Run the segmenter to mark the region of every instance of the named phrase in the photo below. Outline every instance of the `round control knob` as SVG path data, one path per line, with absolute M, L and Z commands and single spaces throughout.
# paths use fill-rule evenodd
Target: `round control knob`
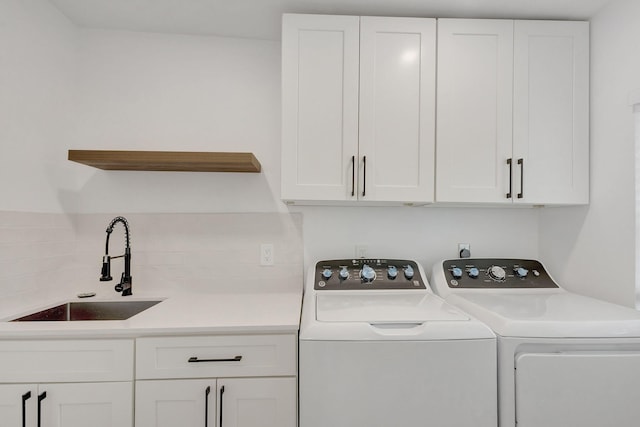
M 504 269 L 502 267 L 498 266 L 491 266 L 488 271 L 489 276 L 493 279 L 499 281 L 504 281 L 506 278 L 506 273 Z
M 339 273 L 339 275 L 342 280 L 346 280 L 349 276 L 349 273 L 347 267 L 342 267 L 342 268 Z
M 514 271 L 517 277 L 521 278 L 525 278 L 528 274 L 529 271 L 526 269 L 522 267 L 521 267 L 514 269 Z
M 468 276 L 474 279 L 478 277 L 479 277 L 479 269 L 475 267 L 473 267 L 468 270 Z
M 329 268 L 323 270 L 322 275 L 325 279 L 329 279 L 332 275 L 332 273 L 331 269 L 327 269 Z
M 398 273 L 397 267 L 395 266 L 389 266 L 387 269 L 387 275 L 389 279 L 393 280 L 397 277 Z
M 365 264 L 365 266 L 364 264 L 360 273 L 361 279 L 366 282 L 370 282 L 374 280 L 376 275 L 375 270 L 369 266 Z
M 414 271 L 412 267 L 409 265 L 408 265 L 404 267 L 404 275 L 406 279 L 410 280 L 412 279 L 414 275 Z
M 453 268 L 451 272 L 454 278 L 455 279 L 459 279 L 461 278 L 463 274 L 462 269 L 456 267 L 454 268 Z

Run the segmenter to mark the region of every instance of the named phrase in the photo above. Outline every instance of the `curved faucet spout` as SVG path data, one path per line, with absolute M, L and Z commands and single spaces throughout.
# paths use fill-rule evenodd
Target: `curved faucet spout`
M 110 269 L 111 259 L 124 257 L 124 270 L 119 284 L 114 287 L 117 292 L 122 292 L 122 296 L 132 295 L 132 290 L 131 261 L 130 233 L 128 221 L 123 216 L 116 216 L 109 224 L 106 230 L 105 254 L 103 257 L 103 263 L 100 281 L 108 281 L 112 280 Z M 109 256 L 109 240 L 114 227 L 117 223 L 121 223 L 125 229 L 125 254 L 113 257 Z

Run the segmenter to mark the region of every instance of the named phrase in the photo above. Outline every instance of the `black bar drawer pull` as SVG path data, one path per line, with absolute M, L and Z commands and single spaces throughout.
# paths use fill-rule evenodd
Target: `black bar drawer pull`
M 354 197 L 355 195 L 355 156 L 352 156 L 352 160 L 351 158 L 352 164 L 352 185 L 351 196 Z
M 189 363 L 213 362 L 237 362 L 242 360 L 242 357 L 243 356 L 239 355 L 232 358 L 210 359 L 200 359 L 197 357 L 190 357 L 188 360 Z
M 366 167 L 366 156 L 363 156 L 363 186 L 362 197 L 365 197 L 366 195 L 366 178 L 367 174 Z
M 524 159 L 520 158 L 517 162 L 520 167 L 520 173 L 521 171 L 520 178 L 520 193 L 518 193 L 517 198 L 521 199 L 523 196 L 524 190 L 523 192 L 524 185 L 523 180 L 524 182 Z
M 512 159 L 510 158 L 508 159 L 507 160 L 507 164 L 509 167 L 509 190 L 507 194 L 506 193 L 506 198 L 508 199 L 512 198 L 512 167 L 513 169 L 512 163 Z
M 208 385 L 205 391 L 205 427 L 208 427 L 208 423 L 209 405 L 209 396 L 211 389 Z
M 219 427 L 223 427 L 223 397 L 225 390 L 225 386 L 223 385 L 220 389 L 219 416 Z
M 31 391 L 28 391 L 28 392 L 22 395 L 22 427 L 26 427 L 26 401 L 31 398 Z
M 47 396 L 46 390 L 45 392 L 44 390 L 38 397 L 37 417 L 37 427 L 41 427 L 41 420 L 42 410 L 41 403 Z

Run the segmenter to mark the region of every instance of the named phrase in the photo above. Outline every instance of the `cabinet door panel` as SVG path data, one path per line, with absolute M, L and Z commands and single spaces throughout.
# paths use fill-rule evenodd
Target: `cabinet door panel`
M 136 408 L 135 423 L 136 427 L 171 427 L 182 426 L 186 427 L 205 426 L 205 410 L 207 414 L 208 427 L 216 427 L 215 417 L 216 411 L 216 380 L 212 379 L 200 380 L 136 381 Z
M 420 202 L 433 201 L 435 126 L 435 89 L 436 21 L 431 19 L 361 17 L 360 63 L 360 134 L 359 143 L 361 162 L 366 155 L 366 189 L 364 179 L 360 180 L 359 197 L 364 200 Z
M 244 378 L 242 379 L 222 379 L 218 381 L 219 394 L 224 386 L 221 399 L 222 405 L 221 427 L 296 427 L 297 417 L 296 401 L 297 397 L 295 378 Z
M 589 23 L 582 22 L 515 21 L 514 84 L 514 158 L 523 158 L 525 170 L 514 173 L 514 184 L 518 190 L 522 188 L 523 197 L 514 201 L 530 204 L 565 204 L 588 203 L 589 173 L 588 169 L 589 73 Z M 519 182 L 522 175 L 525 182 Z
M 14 385 L 4 384 L 0 386 L 0 425 L 5 426 L 13 426 L 18 427 L 23 425 L 23 420 L 22 407 L 23 403 L 22 396 L 30 393 L 29 398 L 25 400 L 25 409 L 24 422 L 27 427 L 36 427 L 36 412 L 37 386 L 32 384 L 18 384 Z
M 351 195 L 352 183 L 352 156 L 358 156 L 358 101 L 359 17 L 285 14 L 283 18 L 282 57 L 282 198 L 302 200 L 347 200 L 356 197 Z
M 133 425 L 133 384 L 129 382 L 115 382 L 113 383 L 89 383 L 43 384 L 39 385 L 39 394 L 46 392 L 46 398 L 42 400 L 42 425 L 49 427 L 100 427 L 124 427 Z
M 474 20 L 440 19 L 438 25 L 437 139 L 436 158 L 436 200 L 446 202 L 512 202 L 506 196 L 509 189 L 509 168 L 506 162 L 511 156 L 512 146 L 513 20 Z

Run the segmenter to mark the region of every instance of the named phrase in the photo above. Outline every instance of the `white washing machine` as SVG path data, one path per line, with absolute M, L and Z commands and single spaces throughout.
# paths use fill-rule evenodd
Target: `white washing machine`
M 300 427 L 420 427 L 424 426 L 453 427 L 495 427 L 497 423 L 496 346 L 495 336 L 490 328 L 443 301 L 430 290 L 422 267 L 413 261 L 384 259 L 322 260 L 309 270 L 305 286 L 299 344 L 299 381 Z
M 635 310 L 568 292 L 557 285 L 540 262 L 533 260 L 511 259 L 454 259 L 437 263 L 432 270 L 431 283 L 436 293 L 491 327 L 498 337 L 498 357 L 499 427 L 582 427 L 625 426 L 640 425 L 640 313 Z

